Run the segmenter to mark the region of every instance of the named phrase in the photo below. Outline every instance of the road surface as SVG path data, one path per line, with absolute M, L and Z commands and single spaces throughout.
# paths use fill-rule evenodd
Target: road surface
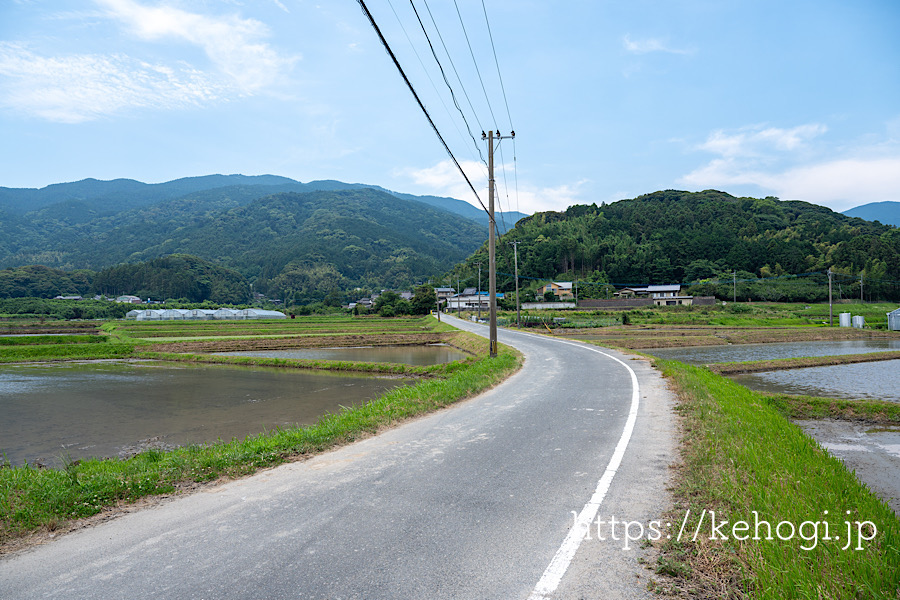
M 499 340 L 520 349 L 527 357 L 523 370 L 489 392 L 371 438 L 301 462 L 287 464 L 72 533 L 53 542 L 0 560 L 0 598 L 157 598 L 431 599 L 644 598 L 651 572 L 638 565 L 638 558 L 649 551 L 636 542 L 623 551 L 623 541 L 597 540 L 596 523 L 584 541 L 581 534 L 570 534 L 577 514 L 584 520 L 616 519 L 646 523 L 666 509 L 665 482 L 672 451 L 673 430 L 669 395 L 649 363 L 609 350 L 502 329 Z M 485 326 L 451 320 L 460 327 L 485 333 Z

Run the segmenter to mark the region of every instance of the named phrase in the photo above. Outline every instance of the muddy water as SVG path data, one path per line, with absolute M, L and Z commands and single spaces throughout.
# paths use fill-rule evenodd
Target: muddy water
M 800 342 L 756 344 L 737 344 L 720 346 L 655 349 L 644 350 L 648 353 L 666 359 L 672 359 L 692 364 L 705 364 L 725 362 L 738 362 L 801 357 L 812 357 L 879 352 L 891 350 L 900 350 L 900 340 L 855 340 L 849 341 Z
M 875 427 L 865 424 L 832 420 L 805 420 L 795 422 L 833 455 L 840 459 L 863 481 L 900 516 L 900 427 Z
M 799 369 L 738 375 L 730 377 L 735 381 L 752 389 L 769 393 L 780 393 L 852 399 L 875 399 L 896 402 L 900 402 L 900 360 L 874 362 L 832 366 L 814 367 Z
M 113 362 L 51 366 L 0 366 L 0 452 L 14 465 L 38 460 L 57 467 L 65 455 L 74 458 L 114 456 L 149 445 L 162 447 L 240 438 L 278 427 L 314 423 L 320 415 L 378 397 L 395 386 L 407 384 L 410 380 L 309 373 L 280 369 L 172 366 Z
M 238 351 L 218 354 L 272 358 L 306 359 L 388 363 L 398 363 L 423 366 L 448 363 L 457 360 L 466 359 L 466 354 L 449 346 L 441 345 L 431 345 L 417 346 L 410 345 L 406 346 L 390 346 L 343 348 L 296 349 L 260 351 Z
M 853 399 L 862 398 L 900 402 L 900 361 L 895 360 L 832 366 L 816 367 L 731 376 L 735 381 L 756 391 Z M 900 340 L 856 340 L 850 341 L 816 342 L 801 342 L 660 349 L 654 349 L 646 351 L 661 358 L 672 359 L 693 364 L 703 364 L 802 357 L 810 357 L 868 353 L 890 350 L 900 350 Z

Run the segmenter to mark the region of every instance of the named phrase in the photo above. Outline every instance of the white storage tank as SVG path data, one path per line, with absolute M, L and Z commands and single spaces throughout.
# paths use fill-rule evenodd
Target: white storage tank
M 856 315 L 858 316 L 852 316 L 852 324 L 854 328 L 860 328 L 860 329 L 864 328 L 865 321 L 863 316 Z
M 899 308 L 887 313 L 888 327 L 889 330 L 900 331 L 900 308 Z
M 839 313 L 839 321 L 840 327 L 851 327 L 852 323 L 851 322 L 851 313 L 847 312 L 848 313 Z

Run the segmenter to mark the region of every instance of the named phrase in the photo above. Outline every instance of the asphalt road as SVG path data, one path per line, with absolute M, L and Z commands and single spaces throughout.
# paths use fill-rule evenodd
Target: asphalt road
M 475 599 L 645 597 L 648 574 L 636 561 L 644 550 L 636 542 L 623 551 L 622 542 L 598 541 L 596 530 L 582 543 L 580 534 L 567 537 L 578 513 L 583 519 L 613 515 L 638 522 L 658 517 L 666 503 L 664 490 L 672 436 L 669 401 L 657 375 L 646 364 L 612 351 L 503 330 L 499 341 L 515 346 L 527 356 L 524 368 L 502 385 L 482 395 L 376 436 L 303 462 L 292 463 L 114 519 L 0 561 L 0 598 L 130 598 Z M 484 326 L 460 322 L 460 326 L 484 333 Z

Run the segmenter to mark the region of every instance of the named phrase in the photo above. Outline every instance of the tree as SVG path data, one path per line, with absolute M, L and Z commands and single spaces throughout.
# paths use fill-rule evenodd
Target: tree
M 411 310 L 412 314 L 420 315 L 429 314 L 431 310 L 435 308 L 437 301 L 436 293 L 432 287 L 423 285 L 417 288 L 411 301 Z

